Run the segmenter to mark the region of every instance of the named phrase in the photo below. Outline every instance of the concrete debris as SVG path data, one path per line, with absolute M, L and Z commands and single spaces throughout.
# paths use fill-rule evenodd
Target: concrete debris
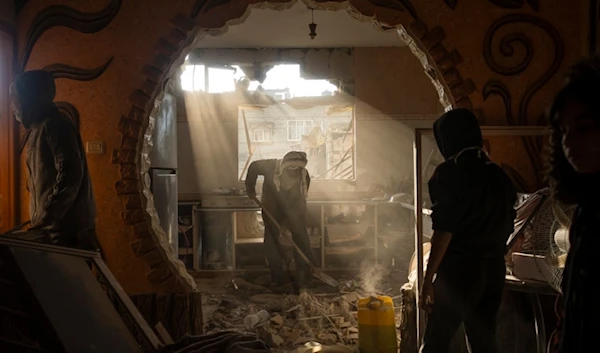
M 342 299 L 351 304 L 355 304 L 358 300 L 360 298 L 357 292 L 352 292 L 342 296 Z
M 238 288 L 230 284 L 226 293 L 221 296 L 218 307 L 206 321 L 205 332 L 210 333 L 228 330 L 255 333 L 270 346 L 273 352 L 281 353 L 296 352 L 310 352 L 311 350 L 303 345 L 309 342 L 315 342 L 321 344 L 323 348 L 320 352 L 355 352 L 358 342 L 357 303 L 360 298 L 367 296 L 356 280 L 340 281 L 340 286 L 336 292 L 323 292 L 318 289 L 312 289 L 299 295 L 281 295 L 272 293 L 266 288 L 237 276 L 234 281 Z M 396 291 L 388 290 L 378 294 L 392 296 L 396 304 L 396 309 L 400 309 L 400 287 Z M 395 287 L 389 284 L 380 286 L 387 289 Z M 211 299 L 210 304 L 215 305 L 217 300 Z M 401 311 L 396 310 L 399 319 Z M 209 288 L 200 288 L 209 292 Z
M 273 346 L 275 347 L 279 347 L 285 343 L 283 342 L 285 342 L 283 338 L 275 334 L 271 334 L 271 339 L 269 343 Z
M 271 282 L 271 277 L 268 273 L 267 275 L 264 275 L 260 276 L 253 281 L 254 283 L 255 284 L 261 286 L 268 286 Z
M 315 338 L 305 337 L 299 337 L 294 341 L 294 345 L 302 345 L 313 340 Z
M 287 310 L 286 312 L 289 313 L 296 310 L 300 309 L 301 306 L 299 305 L 295 305 L 297 306 L 294 306 Z
M 271 302 L 275 301 L 279 301 L 282 299 L 281 295 L 273 294 L 265 293 L 267 294 L 258 294 L 250 297 L 250 300 L 255 303 L 262 304 L 270 303 Z
M 250 329 L 255 327 L 261 323 L 267 322 L 270 317 L 270 315 L 266 310 L 262 310 L 257 313 L 250 314 L 245 317 L 244 320 L 244 324 L 247 329 Z
M 284 320 L 279 314 L 275 314 L 271 319 L 272 322 L 280 326 L 283 326 L 284 322 Z
M 232 283 L 235 283 L 237 288 L 234 289 L 238 289 L 251 290 L 258 291 L 262 291 L 262 292 L 266 291 L 266 288 L 262 286 L 256 285 L 238 277 L 232 280 Z

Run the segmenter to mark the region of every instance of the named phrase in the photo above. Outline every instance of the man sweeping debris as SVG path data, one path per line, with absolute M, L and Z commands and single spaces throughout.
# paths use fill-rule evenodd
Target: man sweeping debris
M 421 293 L 420 306 L 429 312 L 421 353 L 437 353 L 448 352 L 452 340 L 460 325 L 464 323 L 470 345 L 473 353 L 497 353 L 495 334 L 496 328 L 496 316 L 500 305 L 505 278 L 505 264 L 506 242 L 513 230 L 513 223 L 516 215 L 514 207 L 517 197 L 516 192 L 510 180 L 500 167 L 492 163 L 484 150 L 481 131 L 476 118 L 470 110 L 456 109 L 445 114 L 434 123 L 434 134 L 439 149 L 446 161 L 437 167 L 429 183 L 429 190 L 432 202 L 432 220 L 434 233 L 431 240 L 432 247 Z
M 42 229 L 49 232 L 53 244 L 85 250 L 99 251 L 99 245 L 95 233 L 95 224 L 96 208 L 82 140 L 75 124 L 57 109 L 53 101 L 55 97 L 55 82 L 51 73 L 43 70 L 27 71 L 19 76 L 11 87 L 11 97 L 14 114 L 28 132 L 27 145 L 28 189 L 30 194 L 29 209 L 32 226 L 29 230 Z
M 312 264 L 313 256 L 306 224 L 307 209 L 306 204 L 306 199 L 311 179 L 306 168 L 307 160 L 306 153 L 293 151 L 286 154 L 283 159 L 268 159 L 255 161 L 249 165 L 245 183 L 248 196 L 252 199 L 256 199 L 256 182 L 259 175 L 264 176 L 262 195 L 263 218 L 265 229 L 264 251 L 270 268 L 272 289 L 280 289 L 285 283 L 283 263 L 283 255 L 279 238 L 279 228 L 275 222 L 283 225 L 291 231 L 293 241 Z M 295 250 L 296 285 L 298 290 L 305 290 L 309 285 L 311 278 L 311 268 Z M 274 221 L 268 215 L 273 215 Z

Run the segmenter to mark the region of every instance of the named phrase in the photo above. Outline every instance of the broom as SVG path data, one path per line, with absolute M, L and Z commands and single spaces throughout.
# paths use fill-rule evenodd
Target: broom
M 272 215 L 262 204 L 257 198 L 253 199 L 278 229 L 282 236 L 286 237 L 286 238 L 292 245 L 295 250 L 310 268 L 314 277 L 327 284 L 334 287 L 337 287 L 339 283 L 333 278 L 327 275 L 321 271 L 316 268 L 303 252 L 296 244 L 290 236 L 289 238 L 283 230 L 280 225 Z

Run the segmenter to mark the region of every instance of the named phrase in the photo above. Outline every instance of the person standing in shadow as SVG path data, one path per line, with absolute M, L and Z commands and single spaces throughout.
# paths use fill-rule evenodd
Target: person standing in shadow
M 56 90 L 54 78 L 51 73 L 43 70 L 26 71 L 16 78 L 10 89 L 12 108 L 16 118 L 28 131 L 26 164 L 28 169 L 29 211 L 31 223 L 31 230 L 44 230 L 49 234 L 52 244 L 84 250 L 101 251 L 95 232 L 96 207 L 82 139 L 74 122 L 58 110 L 54 103 Z
M 460 325 L 464 324 L 470 346 L 473 353 L 497 353 L 496 338 L 496 318 L 501 302 L 506 272 L 504 257 L 507 251 L 507 241 L 514 228 L 516 191 L 510 179 L 498 165 L 492 163 L 483 147 L 482 135 L 477 119 L 471 111 L 464 109 L 453 109 L 434 122 L 434 134 L 439 149 L 446 161 L 437 167 L 429 183 L 429 190 L 432 203 L 432 227 L 434 231 L 431 241 L 431 251 L 421 292 L 420 307 L 429 312 L 421 353 L 446 353 L 450 351 L 450 345 Z
M 600 244 L 600 57 L 595 56 L 572 66 L 567 76 L 566 84 L 557 94 L 549 111 L 548 117 L 552 128 L 549 177 L 554 199 L 563 204 L 577 206 L 569 231 L 569 248 L 562 281 L 562 296 L 563 309 L 557 332 L 558 336 L 551 347 L 551 352 L 574 353 L 591 352 L 597 350 L 597 335 L 600 330 L 600 303 L 598 299 L 598 282 L 600 278 L 600 262 L 598 262 L 598 251 Z

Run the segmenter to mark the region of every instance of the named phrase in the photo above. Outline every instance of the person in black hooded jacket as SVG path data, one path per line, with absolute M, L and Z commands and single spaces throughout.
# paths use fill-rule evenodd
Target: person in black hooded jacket
M 506 241 L 513 231 L 516 212 L 514 208 L 517 198 L 516 191 L 510 180 L 500 167 L 491 162 L 486 152 L 482 149 L 483 141 L 478 121 L 471 111 L 464 109 L 455 109 L 442 115 L 434 124 L 434 134 L 439 149 L 445 159 L 436 169 L 429 183 L 429 190 L 432 203 L 432 221 L 434 233 L 431 240 L 432 247 L 421 293 L 420 306 L 429 312 L 421 353 L 446 353 L 460 325 L 464 324 L 472 351 L 476 353 L 497 353 L 495 339 L 496 317 L 501 301 L 506 272 L 504 256 L 507 250 Z
M 11 103 L 16 119 L 28 130 L 26 163 L 28 170 L 28 189 L 30 194 L 29 209 L 31 224 L 31 229 L 43 229 L 48 231 L 54 244 L 85 250 L 98 251 L 100 248 L 95 233 L 95 221 L 96 213 L 95 202 L 83 144 L 76 125 L 56 108 L 54 101 L 56 89 L 54 79 L 51 73 L 43 70 L 27 71 L 17 77 L 11 88 Z

